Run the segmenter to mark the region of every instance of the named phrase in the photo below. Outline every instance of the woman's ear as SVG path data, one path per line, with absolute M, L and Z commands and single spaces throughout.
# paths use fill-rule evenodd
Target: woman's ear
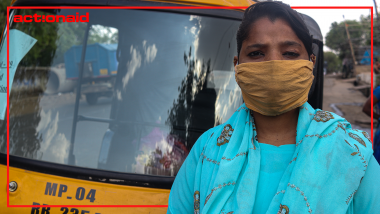
M 316 61 L 316 57 L 313 53 L 312 55 L 311 53 L 310 58 L 313 63 L 313 68 L 315 65 Z
M 234 68 L 237 64 L 238 62 L 238 57 L 236 56 L 234 56 L 234 61 L 233 59 L 234 64 Z

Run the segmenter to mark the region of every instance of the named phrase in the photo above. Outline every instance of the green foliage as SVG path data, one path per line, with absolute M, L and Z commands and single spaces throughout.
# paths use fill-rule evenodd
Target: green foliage
M 57 32 L 59 23 L 53 22 L 54 23 L 40 22 L 32 22 L 28 23 L 18 22 L 17 23 L 13 23 L 10 27 L 21 31 L 29 35 L 37 40 L 36 44 L 33 47 L 23 59 L 20 63 L 21 66 L 50 66 L 53 60 L 57 48 L 56 41 L 58 37 Z M 42 15 L 50 15 L 50 13 L 40 11 L 32 10 L 19 10 L 17 15 L 31 15 L 35 14 Z
M 364 28 L 366 29 L 364 33 L 365 41 L 365 45 L 371 45 L 371 33 L 370 29 L 371 27 L 371 20 L 369 15 L 367 16 L 361 16 L 361 22 Z M 377 21 L 376 14 L 374 14 L 373 27 L 373 32 L 374 38 L 373 36 L 374 46 L 380 46 L 380 37 L 378 36 L 380 33 L 380 23 Z M 380 14 L 379 15 L 380 17 Z
M 335 22 L 331 24 L 330 30 L 327 34 L 326 39 L 326 46 L 335 51 L 339 52 L 339 58 L 342 59 L 347 55 L 351 56 L 351 52 L 348 38 L 345 27 L 345 23 L 344 22 L 340 22 L 340 23 Z M 354 49 L 355 51 L 355 48 L 364 44 L 363 39 L 363 27 L 360 22 L 353 20 L 347 20 L 346 23 L 347 23 L 351 39 Z M 357 55 L 357 53 L 354 54 Z
M 31 36 L 37 40 L 37 42 L 20 63 L 21 66 L 49 66 L 53 59 L 57 46 L 55 42 L 57 38 L 57 29 L 58 23 L 38 23 L 33 22 L 29 23 L 13 23 L 10 27 L 10 29 L 17 29 Z M 7 20 L 6 18 L 7 14 L 6 7 L 11 5 L 11 0 L 0 0 L 0 29 L 3 30 L 6 24 Z M 33 10 L 18 10 L 18 15 L 23 15 L 27 14 L 32 15 L 36 13 L 40 15 L 46 15 L 50 13 Z
M 83 43 L 86 27 L 86 23 L 75 22 L 67 23 L 69 22 L 64 22 L 59 24 L 58 29 L 58 34 L 57 47 L 55 59 L 55 64 L 62 63 L 64 63 L 64 53 L 73 46 L 76 45 L 80 45 Z
M 327 63 L 327 68 L 326 66 L 327 73 L 337 72 L 341 70 L 342 64 L 342 63 L 338 56 L 332 52 L 324 52 L 324 59 Z
M 11 0 L 0 0 L 0 28 L 2 33 L 4 28 L 5 27 L 7 14 L 7 6 L 10 6 L 11 2 Z
M 95 25 L 93 26 L 92 26 L 90 31 L 89 34 L 88 44 L 99 43 L 105 43 L 107 44 L 118 43 L 118 32 L 115 28 L 107 27 L 99 25 Z
M 35 45 L 24 58 L 20 64 L 22 66 L 54 66 L 55 64 L 64 63 L 64 53 L 73 46 L 83 44 L 83 41 L 87 24 L 86 23 L 72 22 L 49 23 L 45 22 L 32 22 L 28 23 L 13 23 L 10 29 L 17 29 L 37 39 L 37 43 Z M 91 27 L 89 34 L 88 44 L 99 43 L 118 43 L 118 33 L 116 29 L 98 25 L 96 25 Z M 19 10 L 17 14 L 22 15 L 28 14 L 32 15 L 36 13 L 39 15 L 49 15 L 50 13 L 34 10 Z M 0 1 L 1 10 L 0 17 L 4 15 L 2 8 L 4 8 L 5 16 L 6 17 L 6 6 L 8 6 L 4 1 Z M 0 19 L 0 23 L 4 25 L 6 24 L 6 18 L 5 19 Z
M 367 46 L 371 46 L 371 20 L 370 16 L 365 16 L 361 15 L 360 21 L 350 20 L 346 20 L 351 41 L 355 52 L 355 56 L 360 56 L 363 54 L 358 52 L 359 47 Z M 331 24 L 330 30 L 327 34 L 325 39 L 325 45 L 331 49 L 339 53 L 339 58 L 342 59 L 346 56 L 351 57 L 351 52 L 350 48 L 347 34 L 344 22 L 339 23 L 335 22 Z M 374 17 L 374 26 L 373 30 L 374 36 L 373 40 L 374 42 L 374 46 L 380 46 L 380 37 L 378 36 L 380 33 L 380 27 L 375 14 Z

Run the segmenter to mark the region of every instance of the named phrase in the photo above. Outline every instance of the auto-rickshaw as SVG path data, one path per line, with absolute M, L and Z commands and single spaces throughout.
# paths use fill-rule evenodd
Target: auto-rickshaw
M 149 9 L 101 8 L 79 9 L 67 8 L 15 9 L 10 11 L 9 34 L 3 32 L 0 49 L 1 75 L 6 71 L 6 41 L 9 36 L 10 62 L 10 73 L 9 122 L 6 114 L 0 115 L 0 183 L 9 185 L 0 194 L 0 213 L 64 214 L 147 213 L 166 213 L 166 207 L 118 207 L 80 207 L 86 205 L 167 205 L 170 189 L 180 167 L 199 136 L 208 129 L 225 122 L 243 102 L 241 92 L 234 78 L 233 58 L 237 50 L 235 36 L 243 14 L 243 9 L 185 9 L 177 6 L 249 6 L 252 2 L 231 1 L 227 2 L 211 0 L 176 1 L 64 0 L 42 0 L 38 1 L 16 0 L 12 6 L 153 6 L 178 7 L 174 9 Z M 323 95 L 323 39 L 318 25 L 312 18 L 302 15 L 313 37 L 313 50 L 317 57 L 314 73 L 315 78 L 309 96 L 309 103 L 315 108 L 321 108 Z M 113 47 L 114 54 L 105 54 L 98 50 L 88 48 L 94 45 Z M 7 190 L 10 205 L 61 205 L 58 207 L 7 207 Z M 16 17 L 35 16 L 41 22 L 16 22 Z M 7 134 L 9 134 L 9 183 L 7 183 Z M 88 93 L 98 94 L 96 102 L 90 103 L 85 98 Z M 69 22 L 71 16 L 77 17 L 87 21 Z M 6 99 L 2 98 L 0 105 L 6 109 Z M 101 65 L 99 58 L 108 63 Z M 103 93 L 110 96 L 99 96 Z M 73 47 L 77 51 L 70 52 Z

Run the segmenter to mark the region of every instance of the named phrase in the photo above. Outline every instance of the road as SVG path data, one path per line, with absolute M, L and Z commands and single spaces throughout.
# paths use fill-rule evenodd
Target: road
M 356 90 L 350 90 L 354 85 L 339 78 L 332 76 L 325 76 L 324 83 L 324 91 L 323 106 L 323 110 L 331 111 L 339 114 L 343 114 L 342 116 L 350 122 L 354 129 L 359 129 L 365 131 L 369 133 L 371 132 L 371 122 L 370 118 L 362 112 L 362 106 L 367 99 L 360 91 Z

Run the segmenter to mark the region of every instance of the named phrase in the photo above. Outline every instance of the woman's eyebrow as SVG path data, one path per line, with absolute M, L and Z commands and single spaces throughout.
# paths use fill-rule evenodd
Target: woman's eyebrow
M 296 46 L 301 47 L 303 46 L 299 43 L 294 41 L 290 41 L 291 40 L 287 41 L 284 41 L 280 43 L 280 46 Z M 257 48 L 261 48 L 269 46 L 267 45 L 269 44 L 257 43 L 256 44 L 252 44 L 247 46 L 246 49 Z
M 266 44 L 258 43 L 250 45 L 249 44 L 246 48 L 246 49 L 255 48 L 261 48 L 267 46 Z
M 280 43 L 282 47 L 283 46 L 297 46 L 301 47 L 303 46 L 299 43 L 294 41 L 285 41 Z

